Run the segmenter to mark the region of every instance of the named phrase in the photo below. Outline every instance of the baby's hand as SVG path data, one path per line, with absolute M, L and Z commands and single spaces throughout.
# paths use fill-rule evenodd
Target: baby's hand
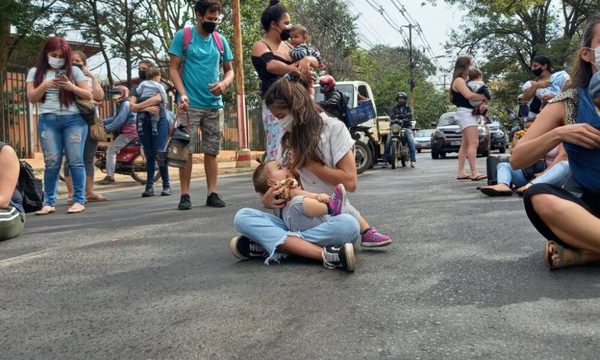
M 316 200 L 322 203 L 326 204 L 330 202 L 331 198 L 328 194 L 322 193 L 316 195 Z

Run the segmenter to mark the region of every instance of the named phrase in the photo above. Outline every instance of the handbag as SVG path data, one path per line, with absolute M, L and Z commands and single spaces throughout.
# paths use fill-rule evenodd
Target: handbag
M 89 126 L 89 136 L 92 140 L 97 141 L 106 141 L 106 132 L 104 126 L 103 120 L 101 119 L 97 116 L 95 116 L 94 124 Z
M 171 137 L 167 146 L 167 164 L 173 167 L 182 168 L 186 167 L 189 160 L 189 153 L 188 144 L 190 143 L 191 137 L 188 131 L 188 128 L 190 124 L 189 115 L 188 111 L 178 111 L 176 117 L 171 133 Z M 187 127 L 178 119 L 184 114 L 187 115 Z
M 525 178 L 529 181 L 533 179 L 537 173 L 543 172 L 546 168 L 546 162 L 543 160 L 538 160 L 532 165 L 528 167 L 522 169 L 523 174 Z
M 96 123 L 96 106 L 93 101 L 77 98 L 76 97 L 75 103 L 79 110 L 81 115 L 90 127 Z

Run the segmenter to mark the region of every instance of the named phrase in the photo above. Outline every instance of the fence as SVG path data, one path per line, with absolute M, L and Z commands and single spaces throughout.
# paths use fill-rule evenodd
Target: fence
M 42 151 L 37 134 L 37 108 L 29 104 L 26 93 L 26 75 L 27 69 L 14 67 L 5 72 L 0 72 L 0 83 L 2 87 L 0 94 L 0 139 L 14 147 L 21 158 L 32 158 L 33 153 Z M 236 104 L 226 103 L 224 110 L 222 149 L 227 150 L 237 150 L 239 146 L 239 139 L 237 123 L 237 109 Z M 250 109 L 247 114 L 249 147 L 253 150 L 264 150 L 264 131 L 262 121 L 261 109 Z M 113 115 L 116 107 L 108 91 L 110 87 L 106 86 L 104 89 L 106 96 L 99 106 L 100 117 L 105 118 Z
M 34 142 L 35 142 L 31 128 L 33 121 L 26 93 L 26 68 L 11 67 L 6 71 L 0 72 L 0 84 L 2 85 L 0 93 L 0 140 L 14 147 L 20 158 L 31 157 L 34 150 Z

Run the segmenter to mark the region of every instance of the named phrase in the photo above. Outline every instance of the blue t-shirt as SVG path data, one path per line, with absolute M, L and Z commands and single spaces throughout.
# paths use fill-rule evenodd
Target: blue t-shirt
M 211 33 L 205 40 L 198 32 L 196 28 L 192 28 L 192 37 L 185 56 L 185 62 L 183 68 L 183 81 L 186 92 L 190 100 L 190 107 L 197 109 L 218 109 L 223 107 L 222 97 L 213 95 L 210 91 L 210 84 L 220 81 L 220 53 Z M 169 54 L 183 58 L 183 42 L 184 32 L 182 28 L 176 33 L 169 50 Z M 233 60 L 233 55 L 226 39 L 219 34 L 223 45 L 223 63 L 227 63 Z
M 586 192 L 590 192 L 596 194 L 600 194 L 600 149 L 587 149 L 580 146 L 568 143 L 563 143 L 568 156 L 570 169 L 574 179 Z M 576 123 L 585 123 L 589 124 L 597 129 L 600 129 L 600 117 L 597 112 L 594 104 L 591 99 L 587 88 L 577 88 L 578 95 L 578 99 Z

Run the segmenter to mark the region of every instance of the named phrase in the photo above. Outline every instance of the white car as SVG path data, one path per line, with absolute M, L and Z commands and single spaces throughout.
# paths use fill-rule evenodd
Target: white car
M 435 129 L 423 129 L 416 131 L 414 138 L 415 143 L 416 151 L 420 154 L 423 149 L 431 149 L 431 136 L 435 131 Z

